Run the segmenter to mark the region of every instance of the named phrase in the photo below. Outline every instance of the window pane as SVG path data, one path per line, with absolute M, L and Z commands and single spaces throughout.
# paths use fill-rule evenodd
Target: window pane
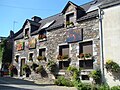
M 45 56 L 45 49 L 39 49 L 39 56 Z
M 63 61 L 64 68 L 65 67 L 69 67 L 69 62 L 67 61 Z
M 79 61 L 79 65 L 81 68 L 88 69 L 93 69 L 93 60 L 81 60 Z
M 59 55 L 69 55 L 69 45 L 62 45 L 64 46 L 60 46 L 59 51 Z
M 80 53 L 88 54 L 89 52 L 92 56 L 93 52 L 92 54 L 93 50 L 92 47 L 93 49 L 92 45 L 92 41 L 89 42 L 81 43 L 80 46 Z
M 87 75 L 83 75 L 81 76 L 82 80 L 89 80 L 89 76 Z
M 85 63 L 85 68 L 88 69 L 93 69 L 93 60 L 86 60 Z
M 59 61 L 59 69 L 62 69 L 62 61 Z
M 59 69 L 67 69 L 68 66 L 69 68 L 69 61 L 59 61 Z

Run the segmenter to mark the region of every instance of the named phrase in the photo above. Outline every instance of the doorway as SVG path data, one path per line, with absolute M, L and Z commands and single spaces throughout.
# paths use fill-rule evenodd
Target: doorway
M 24 74 L 23 67 L 25 64 L 25 58 L 23 58 L 21 59 L 20 72 L 20 76 L 23 76 Z

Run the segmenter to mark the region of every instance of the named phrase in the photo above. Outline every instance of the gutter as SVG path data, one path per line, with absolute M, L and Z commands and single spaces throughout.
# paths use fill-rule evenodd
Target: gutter
M 102 9 L 98 6 L 99 20 L 99 29 L 100 43 L 100 65 L 101 75 L 102 83 L 106 82 L 105 81 L 104 67 L 104 58 L 103 45 L 103 31 L 102 20 L 103 18 L 102 17 L 103 13 L 102 15 Z

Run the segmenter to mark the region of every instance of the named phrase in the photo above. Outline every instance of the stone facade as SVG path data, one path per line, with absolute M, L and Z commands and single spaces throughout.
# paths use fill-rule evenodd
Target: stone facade
M 78 55 L 80 54 L 79 51 L 80 46 L 79 48 L 80 43 L 91 41 L 92 43 L 92 50 L 94 59 L 93 62 L 93 69 L 87 69 L 86 72 L 89 74 L 91 70 L 98 69 L 99 69 L 100 61 L 100 52 L 99 35 L 99 22 L 98 18 L 94 17 L 83 21 L 79 22 L 76 21 L 77 16 L 76 15 L 76 10 L 74 5 L 69 5 L 64 15 L 64 27 L 58 28 L 51 30 L 47 31 L 46 34 L 47 37 L 46 40 L 40 41 L 38 38 L 39 35 L 38 34 L 30 36 L 26 39 L 24 36 L 22 39 L 15 40 L 14 43 L 14 57 L 13 64 L 17 67 L 19 76 L 20 74 L 21 59 L 25 59 L 25 63 L 31 65 L 32 62 L 43 65 L 46 70 L 46 65 L 48 61 L 48 60 L 52 60 L 56 62 L 59 67 L 59 59 L 58 61 L 57 57 L 59 54 L 59 46 L 64 45 L 69 45 L 69 57 L 71 61 L 69 65 L 73 65 L 77 67 L 79 67 L 79 60 L 77 56 Z M 76 31 L 80 32 L 81 38 L 81 40 L 70 42 L 66 42 L 66 41 L 68 37 L 66 33 L 72 29 L 73 30 L 78 30 Z M 75 12 L 74 19 L 74 26 L 69 28 L 67 27 L 66 26 L 66 15 L 70 13 L 71 13 Z M 39 54 L 39 49 L 45 49 L 45 53 L 46 61 L 39 62 L 37 59 L 37 58 Z M 35 38 L 36 40 L 36 47 L 31 49 L 27 46 L 29 46 L 29 39 L 31 38 Z M 16 43 L 20 41 L 24 42 L 24 49 L 19 51 L 16 48 Z M 30 61 L 29 58 L 29 54 L 32 53 L 33 53 L 33 61 Z M 26 27 L 30 29 L 30 25 L 28 22 L 25 27 L 23 31 L 27 28 Z M 18 54 L 19 58 L 17 63 L 15 60 L 15 59 Z M 83 72 L 83 76 L 84 75 L 85 69 Z M 60 74 L 60 72 L 57 73 Z M 74 9 L 71 9 L 72 8 Z

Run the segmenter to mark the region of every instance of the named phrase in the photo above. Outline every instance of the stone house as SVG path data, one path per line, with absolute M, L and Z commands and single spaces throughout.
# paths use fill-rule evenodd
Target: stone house
M 55 61 L 59 68 L 59 72 L 56 73 L 59 75 L 64 75 L 67 68 L 71 65 L 82 68 L 81 72 L 80 77 L 82 81 L 91 81 L 91 78 L 89 78 L 89 73 L 93 70 L 100 69 L 100 52 L 100 45 L 99 24 L 99 19 L 98 6 L 102 5 L 106 2 L 110 2 L 106 0 L 105 1 L 101 0 L 95 0 L 88 3 L 79 6 L 70 1 L 69 1 L 61 12 L 55 15 L 42 19 L 40 17 L 34 16 L 31 20 L 27 19 L 20 30 L 15 34 L 14 43 L 14 54 L 13 63 L 16 67 L 18 71 L 18 76 L 23 76 L 22 70 L 22 66 L 25 64 L 30 64 L 34 62 L 38 64 L 43 64 L 41 65 L 45 66 L 49 59 Z M 42 62 L 37 59 L 44 59 Z M 83 54 L 84 56 L 86 58 L 83 58 Z

